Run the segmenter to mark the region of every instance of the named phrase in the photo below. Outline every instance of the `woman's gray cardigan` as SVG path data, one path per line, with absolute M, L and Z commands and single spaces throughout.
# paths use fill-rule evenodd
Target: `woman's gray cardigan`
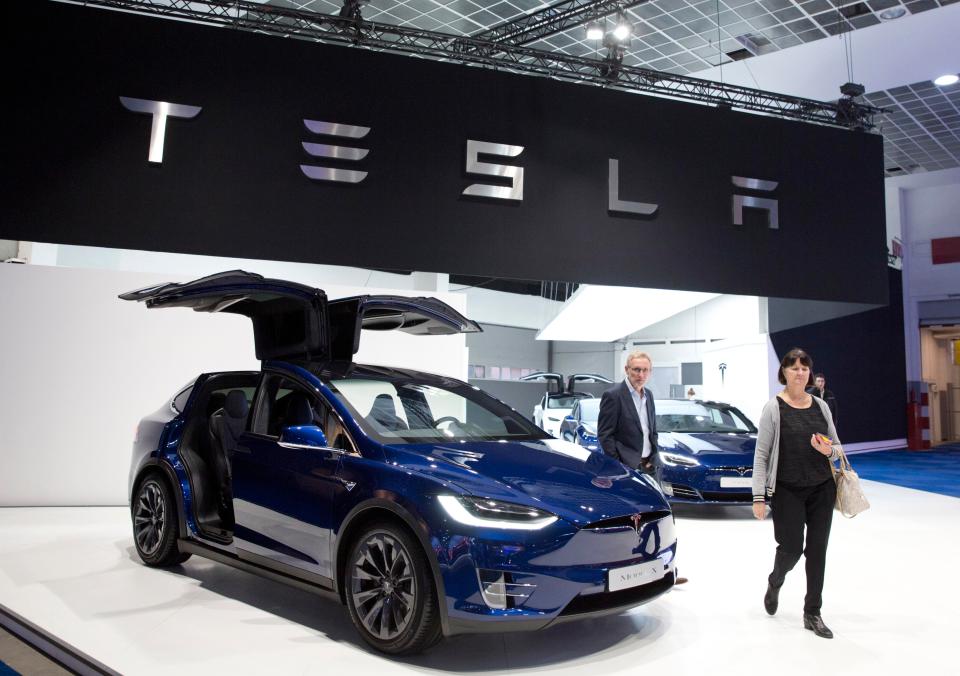
M 765 404 L 760 417 L 753 470 L 752 491 L 754 501 L 762 501 L 775 492 L 779 453 L 780 423 L 779 397 L 776 396 Z M 829 407 L 825 401 L 815 396 L 811 395 L 815 403 L 819 405 L 828 426 L 828 435 L 833 441 L 833 451 L 830 457 L 831 462 L 838 459 L 840 444 Z

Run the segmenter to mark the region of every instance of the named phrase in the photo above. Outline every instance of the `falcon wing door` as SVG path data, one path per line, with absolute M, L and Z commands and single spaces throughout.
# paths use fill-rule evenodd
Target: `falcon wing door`
M 416 335 L 447 335 L 482 331 L 479 325 L 465 317 L 449 305 L 437 299 L 428 297 L 407 297 L 383 295 L 366 295 L 334 300 L 328 303 L 331 340 L 331 357 L 335 360 L 350 361 L 359 349 L 361 329 L 381 331 L 397 330 Z
M 215 274 L 186 283 L 165 283 L 121 294 L 120 299 L 143 302 L 149 308 L 186 307 L 198 312 L 225 312 L 244 315 L 251 319 L 254 331 L 256 355 L 259 360 L 273 359 L 286 360 L 306 359 L 315 360 L 327 358 L 330 353 L 326 295 L 322 290 L 287 281 L 267 278 L 257 274 L 237 270 Z
M 576 384 L 611 384 L 614 382 L 607 377 L 596 374 L 575 374 L 570 376 L 569 377 L 567 383 L 567 391 L 572 392 L 576 391 Z
M 547 384 L 547 391 L 550 393 L 559 393 L 563 391 L 563 375 L 556 373 L 540 372 L 536 372 L 520 378 L 520 381 L 531 382 L 541 382 Z

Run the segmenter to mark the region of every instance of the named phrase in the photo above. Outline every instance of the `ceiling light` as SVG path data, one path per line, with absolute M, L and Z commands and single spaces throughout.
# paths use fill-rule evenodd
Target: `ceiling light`
M 599 40 L 603 38 L 604 34 L 604 30 L 602 25 L 599 21 L 595 20 L 590 22 L 586 25 L 586 36 L 588 40 Z
M 582 284 L 560 311 L 537 335 L 537 340 L 558 340 L 612 342 L 716 297 L 720 294 L 711 293 L 626 287 L 601 286 Z
M 632 34 L 633 28 L 632 26 L 622 14 L 618 19 L 617 24 L 613 31 L 613 36 L 619 41 L 624 41 Z
M 960 77 L 955 74 L 947 74 L 939 77 L 934 80 L 934 84 L 941 87 L 948 86 L 955 84 L 960 81 Z
M 898 6 L 891 7 L 879 12 L 878 16 L 883 21 L 893 20 L 902 17 L 906 12 L 906 8 L 898 5 Z

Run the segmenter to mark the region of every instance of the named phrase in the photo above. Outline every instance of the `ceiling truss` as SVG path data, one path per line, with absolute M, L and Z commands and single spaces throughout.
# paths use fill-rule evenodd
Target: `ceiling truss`
M 139 13 L 229 27 L 266 34 L 425 56 L 435 59 L 504 70 L 688 100 L 820 124 L 861 130 L 874 128 L 873 118 L 881 109 L 847 98 L 834 102 L 823 102 L 622 64 L 614 59 L 595 59 L 529 48 L 517 43 L 535 39 L 527 30 L 555 30 L 555 25 L 548 22 L 519 23 L 517 31 L 511 32 L 500 26 L 488 37 L 462 36 L 366 21 L 357 13 L 344 17 L 241 0 L 83 0 L 82 5 L 128 10 Z M 570 14 L 582 21 L 587 6 L 600 11 L 612 3 L 607 0 L 570 0 Z

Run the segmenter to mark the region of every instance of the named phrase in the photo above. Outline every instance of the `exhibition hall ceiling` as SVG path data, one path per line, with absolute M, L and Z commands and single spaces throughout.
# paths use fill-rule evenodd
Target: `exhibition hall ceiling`
M 934 11 L 958 0 L 868 0 L 864 2 L 835 2 L 829 0 L 624 0 L 621 6 L 633 27 L 633 36 L 624 51 L 623 64 L 697 77 L 705 70 L 867 28 L 888 21 L 904 21 L 917 14 Z M 884 138 L 884 170 L 890 176 L 960 166 L 960 84 L 939 88 L 931 80 L 943 73 L 931 73 L 929 81 L 897 83 L 898 87 L 866 93 L 866 102 L 890 111 L 875 120 Z M 360 6 L 364 20 L 476 37 L 510 23 L 526 25 L 534 15 L 543 15 L 545 21 L 553 20 L 551 13 L 592 4 L 606 9 L 616 5 L 610 2 L 519 0 L 374 0 Z M 606 52 L 599 40 L 588 40 L 583 24 L 525 44 L 532 48 L 578 56 L 603 58 Z M 273 0 L 267 4 L 286 6 L 327 14 L 337 14 L 343 4 L 326 0 Z M 856 60 L 867 55 L 857 53 L 855 36 L 849 35 L 856 81 Z M 616 13 L 600 16 L 608 31 L 614 27 Z M 834 92 L 841 85 L 842 67 L 835 69 Z M 836 46 L 838 66 L 844 62 L 843 50 Z M 750 84 L 764 90 L 768 85 L 762 82 Z

